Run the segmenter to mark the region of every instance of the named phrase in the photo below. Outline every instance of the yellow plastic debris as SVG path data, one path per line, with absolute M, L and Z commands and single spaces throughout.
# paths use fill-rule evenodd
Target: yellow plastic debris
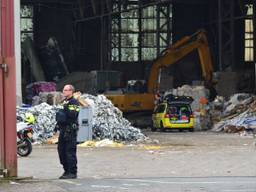
M 158 146 L 143 146 L 144 149 L 149 150 L 158 150 L 162 147 Z
M 99 147 L 121 147 L 125 146 L 121 143 L 118 143 L 108 139 L 106 139 L 96 142 L 96 145 L 94 146 Z
M 79 144 L 78 147 L 95 147 L 96 142 L 94 141 L 86 141 L 86 142 Z
M 121 147 L 125 146 L 121 143 L 117 143 L 113 141 L 108 139 L 103 139 L 105 140 L 97 141 L 98 142 L 92 141 L 87 141 L 78 145 L 78 147 Z

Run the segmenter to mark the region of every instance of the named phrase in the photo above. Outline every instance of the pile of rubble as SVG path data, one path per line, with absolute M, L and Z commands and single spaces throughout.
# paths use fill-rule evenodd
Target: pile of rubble
M 212 129 L 214 131 L 224 131 L 228 133 L 234 133 L 238 132 L 242 133 L 246 133 L 249 131 L 254 131 L 256 128 L 256 98 L 254 95 L 243 93 L 239 93 L 234 95 L 226 102 L 223 101 L 225 100 L 221 97 L 217 97 L 213 103 L 212 104 L 212 111 L 211 111 L 214 123 L 215 123 Z
M 140 129 L 133 127 L 129 121 L 123 117 L 122 112 L 118 108 L 114 107 L 112 103 L 103 95 L 94 96 L 86 94 L 80 96 L 87 101 L 90 105 L 92 107 L 93 115 L 92 127 L 93 131 L 93 139 L 100 140 L 104 139 L 108 139 L 116 141 L 144 141 L 148 139 L 146 136 L 141 133 Z M 45 103 L 28 108 L 17 107 L 17 117 L 24 118 L 26 112 L 30 112 L 34 115 L 36 119 L 35 130 L 35 137 L 36 141 L 44 141 L 53 135 L 53 131 L 56 124 L 55 117 L 57 106 L 52 106 Z

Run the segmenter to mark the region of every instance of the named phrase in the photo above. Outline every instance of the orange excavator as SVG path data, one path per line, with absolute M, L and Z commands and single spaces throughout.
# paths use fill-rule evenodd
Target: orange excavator
M 154 107 L 155 94 L 157 93 L 160 84 L 159 79 L 159 72 L 162 68 L 167 67 L 174 64 L 180 60 L 193 51 L 196 50 L 198 51 L 200 59 L 200 63 L 202 71 L 202 75 L 205 81 L 206 85 L 212 85 L 212 78 L 213 70 L 212 61 L 207 39 L 206 34 L 204 30 L 200 30 L 195 33 L 189 36 L 184 37 L 166 49 L 160 57 L 156 58 L 152 65 L 147 83 L 147 90 L 144 92 L 132 93 L 126 92 L 122 94 L 109 94 L 105 96 L 111 100 L 114 105 L 124 112 L 134 112 L 153 111 Z

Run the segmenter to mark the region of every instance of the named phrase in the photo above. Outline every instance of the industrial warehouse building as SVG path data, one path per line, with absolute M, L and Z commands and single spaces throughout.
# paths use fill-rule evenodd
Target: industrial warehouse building
M 252 165 L 255 160 L 255 149 L 256 127 L 256 99 L 255 95 L 256 85 L 256 16 L 255 11 L 256 1 L 249 0 L 92 0 L 1 0 L 0 4 L 0 172 L 0 192 L 2 178 L 30 174 L 42 179 L 50 179 L 54 186 L 72 189 L 69 185 L 76 185 L 77 189 L 83 186 L 89 186 L 88 191 L 111 189 L 119 191 L 135 186 L 148 190 L 157 183 L 163 187 L 158 191 L 170 191 L 171 188 L 165 189 L 167 185 L 177 184 L 176 180 L 166 181 L 170 177 L 205 177 L 206 181 L 194 182 L 205 185 L 209 184 L 209 178 L 223 176 L 232 181 L 225 183 L 221 177 L 212 183 L 221 184 L 209 187 L 213 192 L 222 190 L 231 191 L 254 191 L 256 174 Z M 65 84 L 71 84 L 82 93 L 81 98 L 87 102 L 90 110 L 80 113 L 79 122 L 80 129 L 87 126 L 86 137 L 79 135 L 78 155 L 81 163 L 80 184 L 56 182 L 58 163 L 54 150 L 58 141 L 54 131 L 56 123 L 56 111 L 63 99 L 61 92 Z M 35 116 L 33 127 L 33 151 L 29 158 L 17 158 L 17 131 L 18 123 L 24 123 L 28 112 Z M 117 185 L 113 179 L 126 178 L 143 178 L 135 180 L 141 184 L 128 184 L 124 180 Z M 241 183 L 233 180 L 235 175 L 243 185 L 235 186 Z M 95 178 L 99 179 L 100 185 L 93 184 Z M 4 184 L 7 190 L 16 189 Z M 92 178 L 92 183 L 82 180 Z M 105 147 L 115 147 L 119 150 L 113 150 Z M 109 182 L 112 187 L 106 186 L 104 182 Z M 195 184 L 189 180 L 186 185 Z M 122 187 L 115 188 L 123 182 Z M 112 178 L 106 181 L 101 178 Z M 227 188 L 226 184 L 230 184 L 231 188 Z M 246 176 L 252 176 L 248 181 Z M 106 160 L 102 157 L 111 157 Z
M 138 1 L 134 0 L 116 1 L 70 1 L 66 0 L 58 1 L 41 1 L 21 0 L 21 40 L 23 44 L 27 36 L 32 38 L 35 54 L 39 56 L 39 62 L 44 74 L 35 74 L 39 77 L 34 77 L 30 72 L 31 67 L 23 55 L 22 60 L 23 78 L 23 84 L 27 85 L 36 79 L 52 81 L 64 77 L 67 73 L 98 70 L 118 71 L 122 73 L 119 86 L 126 86 L 127 80 L 140 79 L 147 80 L 152 63 L 167 48 L 185 36 L 190 35 L 201 29 L 206 31 L 213 64 L 214 72 L 219 72 L 221 86 L 227 85 L 230 89 L 228 93 L 222 93 L 229 96 L 233 93 L 239 91 L 249 92 L 254 90 L 254 38 L 253 1 L 178 1 Z M 196 51 L 192 52 L 172 66 L 162 72 L 167 78 L 171 76 L 174 82 L 170 83 L 170 88 L 192 83 L 196 80 L 202 80 L 199 57 Z M 54 70 L 56 59 L 49 64 L 52 58 L 45 48 L 50 38 L 57 42 L 66 66 L 63 70 L 52 72 L 50 67 Z M 229 72 L 227 77 L 221 72 Z

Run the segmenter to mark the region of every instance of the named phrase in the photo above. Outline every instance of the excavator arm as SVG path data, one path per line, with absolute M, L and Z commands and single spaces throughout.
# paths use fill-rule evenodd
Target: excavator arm
M 167 67 L 175 63 L 190 53 L 195 50 L 197 50 L 199 54 L 200 62 L 202 71 L 202 75 L 204 79 L 207 83 L 211 83 L 212 79 L 212 75 L 213 71 L 212 62 L 211 56 L 205 31 L 201 30 L 197 32 L 190 36 L 186 36 L 165 50 L 162 56 L 158 57 L 154 62 L 151 68 L 151 69 L 148 81 L 148 93 L 154 93 L 159 88 L 158 77 L 160 69 L 164 67 Z

